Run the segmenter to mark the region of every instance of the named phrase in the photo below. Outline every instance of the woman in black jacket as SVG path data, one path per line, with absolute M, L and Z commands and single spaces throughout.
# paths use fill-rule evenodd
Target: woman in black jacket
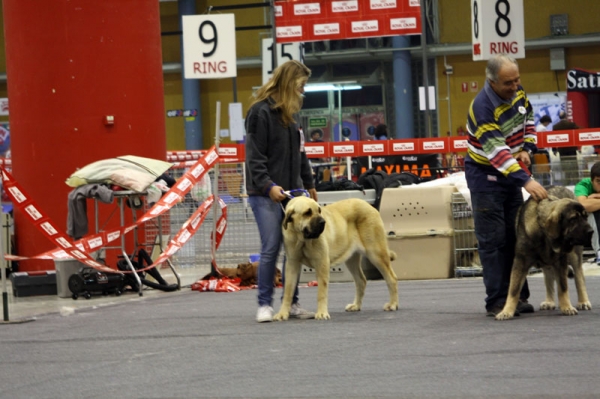
M 281 228 L 284 213 L 281 202 L 288 198 L 284 191 L 299 189 L 306 189 L 312 198 L 318 200 L 310 165 L 304 149 L 304 137 L 293 116 L 301 110 L 304 88 L 311 72 L 309 68 L 297 61 L 288 61 L 274 70 L 272 78 L 255 93 L 253 102 L 246 116 L 245 124 L 246 132 L 246 184 L 250 204 L 257 223 L 261 239 L 261 254 L 258 272 L 258 301 L 259 307 L 256 318 L 258 322 L 270 322 L 273 316 L 272 299 L 274 290 L 273 283 L 277 260 L 283 240 Z M 313 318 L 315 314 L 300 308 L 296 289 L 290 316 L 298 318 Z

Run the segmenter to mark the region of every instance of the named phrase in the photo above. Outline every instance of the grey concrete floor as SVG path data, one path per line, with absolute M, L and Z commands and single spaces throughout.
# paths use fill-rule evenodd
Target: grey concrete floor
M 201 398 L 596 398 L 600 389 L 600 284 L 599 267 L 589 264 L 586 269 L 587 286 L 594 309 L 569 318 L 557 312 L 537 310 L 544 297 L 543 279 L 538 275 L 530 276 L 531 300 L 537 312 L 504 322 L 485 317 L 483 302 L 484 292 L 482 279 L 474 278 L 399 282 L 400 308 L 397 312 L 381 311 L 387 296 L 385 282 L 372 280 L 368 283 L 362 312 L 344 313 L 344 306 L 352 300 L 354 288 L 352 283 L 330 284 L 329 309 L 332 317 L 330 321 L 302 320 L 260 324 L 255 322 L 256 290 L 231 293 L 195 292 L 185 288 L 178 292 L 168 293 L 147 290 L 141 298 L 134 292 L 117 297 L 94 297 L 90 300 L 38 297 L 13 299 L 10 310 L 16 319 L 34 317 L 35 321 L 0 325 L 0 398 Z M 302 306 L 312 310 L 316 309 L 316 287 L 303 287 L 300 292 Z M 279 307 L 280 290 L 276 290 L 275 308 Z M 571 298 L 575 300 L 574 284 L 570 280 Z M 186 284 L 200 276 L 191 272 Z

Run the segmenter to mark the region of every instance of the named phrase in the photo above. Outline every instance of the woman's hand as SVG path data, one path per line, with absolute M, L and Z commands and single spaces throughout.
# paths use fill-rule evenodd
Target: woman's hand
M 284 193 L 283 195 L 283 188 L 280 186 L 275 185 L 273 186 L 272 186 L 269 192 L 269 196 L 271 200 L 278 203 L 288 198 Z

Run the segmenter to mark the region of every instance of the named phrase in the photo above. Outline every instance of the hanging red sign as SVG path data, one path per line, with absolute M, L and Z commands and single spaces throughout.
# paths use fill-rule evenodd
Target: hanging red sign
M 347 0 L 343 1 L 329 0 L 280 0 L 275 2 L 276 41 L 280 43 L 291 42 L 303 42 L 373 37 L 422 34 L 420 0 Z

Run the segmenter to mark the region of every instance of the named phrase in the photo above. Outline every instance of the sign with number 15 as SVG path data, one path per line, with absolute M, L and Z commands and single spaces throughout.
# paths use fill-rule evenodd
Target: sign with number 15
M 278 43 L 276 51 L 277 55 L 277 62 L 276 64 L 273 49 L 273 38 L 262 39 L 262 63 L 263 85 L 272 77 L 273 70 L 278 66 L 289 60 L 296 60 L 304 63 L 303 56 L 303 43 Z
M 233 77 L 237 76 L 235 24 L 234 14 L 221 14 L 217 15 L 191 15 L 182 17 L 184 73 L 185 79 L 208 79 Z
M 515 58 L 525 58 L 525 50 L 523 4 L 523 0 L 471 0 L 472 44 L 473 61 L 486 60 L 497 54 L 506 54 Z

